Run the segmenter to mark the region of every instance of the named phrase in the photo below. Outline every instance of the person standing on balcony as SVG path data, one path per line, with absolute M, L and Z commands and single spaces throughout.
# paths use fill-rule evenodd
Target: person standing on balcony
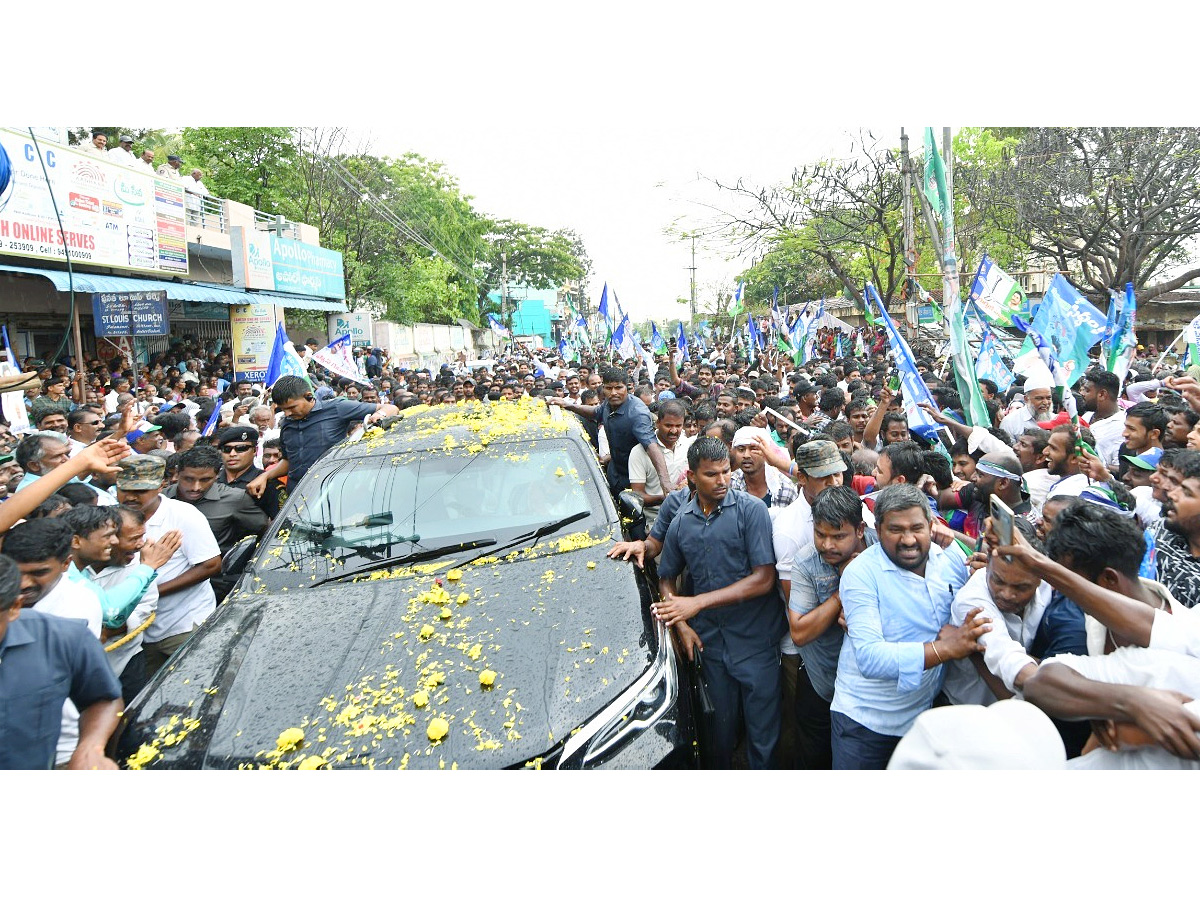
M 107 138 L 106 133 L 97 131 L 92 133 L 90 142 L 80 147 L 81 152 L 101 158 L 106 158 L 107 148 L 106 150 Z
M 153 164 L 154 155 L 153 150 L 145 149 L 135 162 L 134 168 L 148 175 L 155 175 L 155 170 Z
M 156 171 L 157 175 L 161 178 L 178 182 L 182 180 L 180 173 L 182 162 L 181 158 L 177 155 L 172 154 L 167 156 L 167 162 L 158 166 Z
M 201 196 L 209 196 L 210 192 L 204 184 L 202 180 L 203 174 L 199 168 L 194 168 L 190 174 L 191 181 L 184 179 L 185 190 L 189 193 L 195 194 Z
M 107 152 L 107 161 L 132 168 L 138 163 L 132 152 L 133 140 L 131 136 L 124 134 L 119 137 L 119 143 L 117 147 L 110 148 Z

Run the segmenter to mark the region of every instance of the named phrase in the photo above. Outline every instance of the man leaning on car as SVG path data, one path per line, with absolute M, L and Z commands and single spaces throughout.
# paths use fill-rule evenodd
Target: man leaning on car
M 688 473 L 696 491 L 673 518 L 664 539 L 658 565 L 661 600 L 652 607 L 658 619 L 675 629 L 689 657 L 701 653 L 701 675 L 711 695 L 716 714 L 712 738 L 714 768 L 730 768 L 738 733 L 738 706 L 745 726 L 748 767 L 762 769 L 772 767 L 780 733 L 781 695 L 779 644 L 788 627 L 775 588 L 775 563 L 770 516 L 762 501 L 744 492 L 730 489 L 729 450 L 719 438 L 698 437 L 688 450 Z M 686 566 L 694 586 L 694 597 L 676 593 L 676 580 Z

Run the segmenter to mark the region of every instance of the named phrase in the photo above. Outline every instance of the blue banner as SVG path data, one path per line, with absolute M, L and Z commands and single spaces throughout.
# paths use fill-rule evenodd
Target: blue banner
M 927 403 L 935 409 L 940 409 L 916 369 L 914 356 L 906 341 L 900 333 L 873 285 L 867 284 L 864 290 L 864 300 L 869 309 L 873 300 L 880 312 L 880 317 L 887 330 L 889 342 L 894 353 L 903 391 L 902 402 L 908 419 L 910 431 L 917 434 L 927 441 L 936 442 L 939 427 L 918 403 Z

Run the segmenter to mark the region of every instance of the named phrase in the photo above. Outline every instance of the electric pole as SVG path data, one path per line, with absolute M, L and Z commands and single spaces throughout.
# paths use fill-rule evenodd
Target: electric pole
M 507 257 L 506 252 L 502 252 L 501 256 L 502 264 L 501 299 L 501 317 L 511 332 L 512 328 L 512 317 L 509 315 L 507 305 L 507 274 L 506 263 Z
M 696 296 L 696 277 L 695 246 L 696 240 L 694 234 L 691 237 L 691 254 L 690 279 L 690 324 L 694 326 L 697 317 Z
M 903 243 L 906 279 L 906 322 L 908 326 L 908 336 L 911 341 L 915 337 L 919 320 L 918 298 L 915 279 L 916 265 L 914 217 L 912 201 L 912 170 L 908 147 L 908 135 L 902 127 L 901 136 L 901 148 L 903 191 Z

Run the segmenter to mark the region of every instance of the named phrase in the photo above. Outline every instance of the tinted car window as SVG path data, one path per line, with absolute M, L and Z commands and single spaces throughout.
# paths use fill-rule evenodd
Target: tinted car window
M 315 467 L 266 541 L 255 572 L 261 576 L 297 573 L 286 580 L 302 582 L 335 574 L 347 574 L 380 561 L 486 539 L 501 543 L 545 524 L 570 518 L 573 532 L 607 526 L 607 514 L 596 486 L 581 474 L 587 471 L 580 446 L 568 440 L 547 439 L 520 443 L 492 444 L 474 453 L 461 446 L 448 450 L 432 449 L 335 461 Z

